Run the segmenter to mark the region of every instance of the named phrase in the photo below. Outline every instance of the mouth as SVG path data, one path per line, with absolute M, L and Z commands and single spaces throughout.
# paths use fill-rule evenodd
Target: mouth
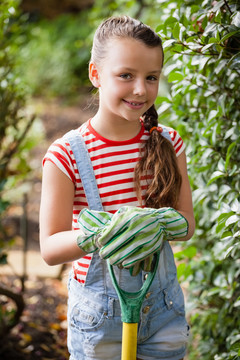
M 145 102 L 129 101 L 128 101 L 124 99 L 123 100 L 125 104 L 126 102 L 126 105 L 133 109 L 140 109 L 144 106 Z

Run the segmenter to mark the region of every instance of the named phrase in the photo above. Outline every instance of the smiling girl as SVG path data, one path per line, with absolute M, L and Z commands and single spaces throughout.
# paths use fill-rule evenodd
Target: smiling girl
M 185 318 L 183 294 L 177 279 L 173 253 L 168 239 L 189 240 L 194 232 L 194 217 L 183 141 L 175 130 L 158 124 L 158 117 L 154 104 L 158 92 L 159 80 L 163 64 L 163 53 L 161 39 L 152 29 L 139 21 L 126 16 L 110 17 L 100 25 L 95 33 L 89 66 L 89 77 L 94 87 L 99 88 L 99 106 L 95 115 L 74 132 L 83 139 L 91 160 L 103 210 L 114 217 L 120 211 L 123 221 L 126 207 L 132 209 L 137 213 L 148 209 L 167 214 L 162 220 L 165 225 L 165 240 L 161 248 L 159 268 L 142 307 L 141 318 L 138 331 L 138 359 L 180 360 L 185 356 L 189 333 L 189 327 Z M 40 219 L 40 240 L 42 256 L 49 265 L 54 265 L 72 261 L 73 265 L 69 280 L 68 343 L 71 360 L 88 360 L 92 359 L 117 360 L 121 359 L 121 313 L 118 298 L 109 275 L 105 259 L 99 256 L 97 236 L 86 245 L 84 233 L 79 224 L 79 214 L 89 205 L 73 152 L 67 137 L 65 136 L 53 142 L 44 158 L 42 192 Z M 139 266 L 134 277 L 123 261 L 115 272 L 120 285 L 126 291 L 137 291 L 142 285 L 148 274 L 144 265 Z M 166 221 L 168 214 L 179 216 L 186 231 L 175 237 L 169 233 Z M 116 227 L 112 226 L 113 237 Z

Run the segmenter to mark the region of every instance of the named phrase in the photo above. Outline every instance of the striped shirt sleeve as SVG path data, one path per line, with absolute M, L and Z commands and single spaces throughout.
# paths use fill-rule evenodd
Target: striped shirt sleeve
M 74 161 L 72 157 L 72 151 L 68 142 L 64 138 L 58 139 L 48 148 L 48 149 L 43 159 L 43 167 L 46 161 L 50 161 L 58 167 L 74 184 L 75 182 L 75 176 Z
M 185 149 L 185 145 L 181 137 L 177 131 L 171 128 L 169 128 L 169 133 L 172 140 L 172 143 L 176 153 L 177 158 Z

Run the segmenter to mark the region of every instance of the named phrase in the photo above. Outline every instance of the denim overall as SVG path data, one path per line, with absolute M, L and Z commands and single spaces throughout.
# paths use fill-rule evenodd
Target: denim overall
M 69 292 L 68 307 L 68 349 L 70 353 L 70 360 L 121 360 L 122 325 L 120 304 L 109 274 L 106 261 L 101 259 L 98 253 L 94 253 L 84 286 L 76 280 L 70 272 L 68 288 Z M 184 357 L 189 336 L 189 327 L 185 318 L 184 297 L 176 276 L 176 268 L 173 253 L 169 242 L 165 241 L 160 255 L 159 268 L 143 303 L 140 316 L 141 320 L 138 327 L 138 343 L 137 354 L 138 358 L 145 360 L 159 359 L 166 360 L 178 360 Z M 89 154 L 82 136 L 77 131 L 71 131 L 66 135 L 74 155 L 90 209 L 103 210 Z M 143 271 L 133 278 L 128 270 L 115 267 L 115 273 L 119 286 L 126 291 L 135 292 L 140 289 L 148 274 Z M 165 136 L 169 135 L 168 131 L 164 129 Z

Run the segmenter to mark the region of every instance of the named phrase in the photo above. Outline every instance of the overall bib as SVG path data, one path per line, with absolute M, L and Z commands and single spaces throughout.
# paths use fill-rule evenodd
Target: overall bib
M 101 259 L 97 253 L 93 253 L 90 267 L 84 285 L 75 280 L 71 271 L 68 286 L 69 293 L 68 306 L 68 349 L 70 353 L 70 360 L 121 360 L 122 325 L 120 304 L 109 274 L 106 261 Z M 182 291 L 177 279 L 176 270 L 173 253 L 169 242 L 165 241 L 161 251 L 158 269 L 156 275 L 143 303 L 140 316 L 140 322 L 138 328 L 138 341 L 137 356 L 144 360 L 160 359 L 165 360 L 178 360 L 184 357 L 189 337 L 189 327 L 185 318 L 184 299 Z M 82 136 L 73 130 L 66 135 L 74 155 L 90 209 L 103 210 L 89 154 Z M 129 270 L 115 267 L 115 273 L 119 286 L 127 292 L 136 292 L 141 288 L 148 275 L 144 270 L 134 277 L 131 276 Z M 164 129 L 163 136 L 169 137 L 168 131 Z

